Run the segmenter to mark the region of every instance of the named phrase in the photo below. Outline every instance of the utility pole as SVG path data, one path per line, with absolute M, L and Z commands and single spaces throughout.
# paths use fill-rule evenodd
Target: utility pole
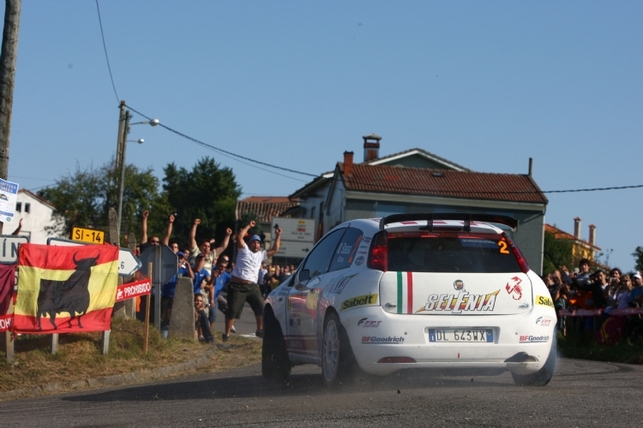
M 116 234 L 115 239 L 111 238 L 112 241 L 116 240 L 116 245 L 120 245 L 120 239 L 122 216 L 123 198 L 125 174 L 125 155 L 127 139 L 127 136 L 129 132 L 129 125 L 131 114 L 126 109 L 126 104 L 124 100 L 120 103 L 119 125 L 117 143 L 115 177 L 118 173 L 118 200 L 117 213 Z
M 12 112 L 13 99 L 19 28 L 19 22 L 21 6 L 21 0 L 5 0 L 5 8 L 4 27 L 2 45 L 0 57 L 0 178 L 5 179 L 5 181 L 8 177 L 9 143 L 10 127 Z M 0 222 L 0 234 L 2 234 L 3 223 Z

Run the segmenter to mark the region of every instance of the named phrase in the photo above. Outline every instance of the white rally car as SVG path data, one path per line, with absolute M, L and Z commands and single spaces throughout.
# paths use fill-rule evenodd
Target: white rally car
M 268 296 L 264 311 L 264 333 L 262 359 L 262 371 L 265 378 L 286 380 L 293 365 L 313 363 L 321 366 L 325 383 L 330 386 L 350 378 L 357 368 L 371 374 L 385 375 L 401 369 L 424 368 L 482 370 L 500 373 L 508 369 L 518 385 L 546 385 L 552 377 L 556 360 L 555 332 L 556 314 L 547 288 L 537 274 L 530 270 L 522 254 L 501 228 L 489 223 L 495 223 L 515 229 L 518 221 L 509 217 L 478 214 L 420 214 L 396 214 L 380 219 L 363 219 L 347 221 L 328 232 L 313 248 L 294 274 Z

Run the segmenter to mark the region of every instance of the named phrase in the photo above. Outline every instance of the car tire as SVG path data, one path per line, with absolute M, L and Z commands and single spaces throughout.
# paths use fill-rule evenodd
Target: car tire
M 552 344 L 548 358 L 543 367 L 538 371 L 532 374 L 526 375 L 519 375 L 512 372 L 513 379 L 516 385 L 523 386 L 544 386 L 549 383 L 554 373 L 557 357 L 557 351 L 556 340 Z
M 325 385 L 330 388 L 336 387 L 339 384 L 352 380 L 357 371 L 357 364 L 352 351 L 348 337 L 336 313 L 332 312 L 326 318 L 324 325 L 324 331 L 322 343 L 322 374 Z
M 271 308 L 268 306 L 264 312 L 264 334 L 262 348 L 262 374 L 266 379 L 276 381 L 283 382 L 287 380 L 290 374 L 292 368 L 292 364 L 289 358 L 281 328 Z

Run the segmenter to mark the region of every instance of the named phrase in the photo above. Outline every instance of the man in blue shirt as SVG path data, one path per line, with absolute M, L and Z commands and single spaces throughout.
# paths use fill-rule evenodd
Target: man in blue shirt
M 216 320 L 216 309 L 220 310 L 225 313 L 227 306 L 227 302 L 224 296 L 221 295 L 222 290 L 227 286 L 231 279 L 230 273 L 226 270 L 229 263 L 229 257 L 224 254 L 219 257 L 216 264 L 213 268 L 210 282 L 208 284 L 209 295 L 210 303 L 210 312 L 209 319 L 212 326 Z
M 205 254 L 198 254 L 195 259 L 195 263 L 192 268 L 194 273 L 193 282 L 193 288 L 194 294 L 203 294 L 205 299 L 207 298 L 207 294 L 203 288 L 204 282 L 209 283 L 211 280 L 210 272 L 205 266 Z

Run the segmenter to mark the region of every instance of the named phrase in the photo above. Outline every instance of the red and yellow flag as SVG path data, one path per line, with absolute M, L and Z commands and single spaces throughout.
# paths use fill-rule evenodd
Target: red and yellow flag
M 102 331 L 110 329 L 111 316 L 115 299 L 118 276 L 118 264 L 119 248 L 111 245 L 53 246 L 33 244 L 21 244 L 19 252 L 18 294 L 14 314 L 13 331 L 21 333 L 56 333 Z

